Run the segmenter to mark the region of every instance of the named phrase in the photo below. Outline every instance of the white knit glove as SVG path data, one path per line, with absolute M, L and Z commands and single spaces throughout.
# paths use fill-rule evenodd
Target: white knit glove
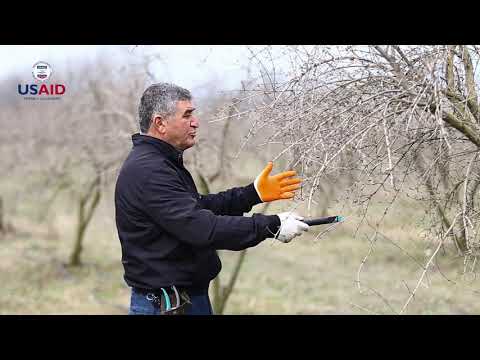
M 303 217 L 295 213 L 289 212 L 285 212 L 276 215 L 280 218 L 281 224 L 278 236 L 276 238 L 280 241 L 286 243 L 290 242 L 293 238 L 300 235 L 304 232 L 308 231 L 309 227 L 305 222 L 299 221 L 304 219 Z

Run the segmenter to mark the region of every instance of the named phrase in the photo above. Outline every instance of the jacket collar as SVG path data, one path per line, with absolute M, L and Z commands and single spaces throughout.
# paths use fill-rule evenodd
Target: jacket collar
M 172 161 L 177 164 L 183 166 L 183 151 L 178 150 L 172 145 L 160 139 L 151 136 L 138 133 L 132 134 L 132 140 L 134 147 L 143 144 L 150 144 L 156 149 L 163 154 Z

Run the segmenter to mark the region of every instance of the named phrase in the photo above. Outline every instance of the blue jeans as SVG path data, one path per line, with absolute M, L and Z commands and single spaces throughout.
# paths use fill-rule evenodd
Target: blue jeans
M 145 297 L 147 296 L 132 289 L 131 296 L 131 301 L 130 306 L 129 315 L 160 315 L 160 309 Z M 185 314 L 188 315 L 213 315 L 213 311 L 208 294 L 208 287 L 204 292 L 192 294 L 189 294 L 190 298 L 191 304 Z

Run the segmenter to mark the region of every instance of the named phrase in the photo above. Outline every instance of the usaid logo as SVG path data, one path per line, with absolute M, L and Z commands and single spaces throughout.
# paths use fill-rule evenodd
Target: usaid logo
M 52 73 L 52 69 L 50 65 L 48 63 L 40 61 L 35 64 L 34 63 L 32 74 L 34 78 L 35 79 L 41 81 L 46 81 L 50 77 Z
M 64 84 L 49 84 L 45 82 L 50 79 L 53 71 L 51 66 L 47 63 L 43 61 L 39 61 L 33 65 L 32 72 L 33 79 L 40 83 L 24 84 L 18 84 L 17 90 L 19 95 L 23 95 L 25 100 L 35 100 L 40 99 L 57 100 L 61 98 L 61 95 L 65 95 L 66 88 Z

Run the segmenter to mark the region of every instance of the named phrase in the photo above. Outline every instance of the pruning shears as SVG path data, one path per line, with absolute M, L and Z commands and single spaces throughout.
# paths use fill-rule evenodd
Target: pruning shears
M 301 220 L 305 223 L 310 226 L 313 226 L 325 224 L 335 223 L 344 221 L 346 219 L 342 216 L 331 216 L 327 217 L 324 217 Z

